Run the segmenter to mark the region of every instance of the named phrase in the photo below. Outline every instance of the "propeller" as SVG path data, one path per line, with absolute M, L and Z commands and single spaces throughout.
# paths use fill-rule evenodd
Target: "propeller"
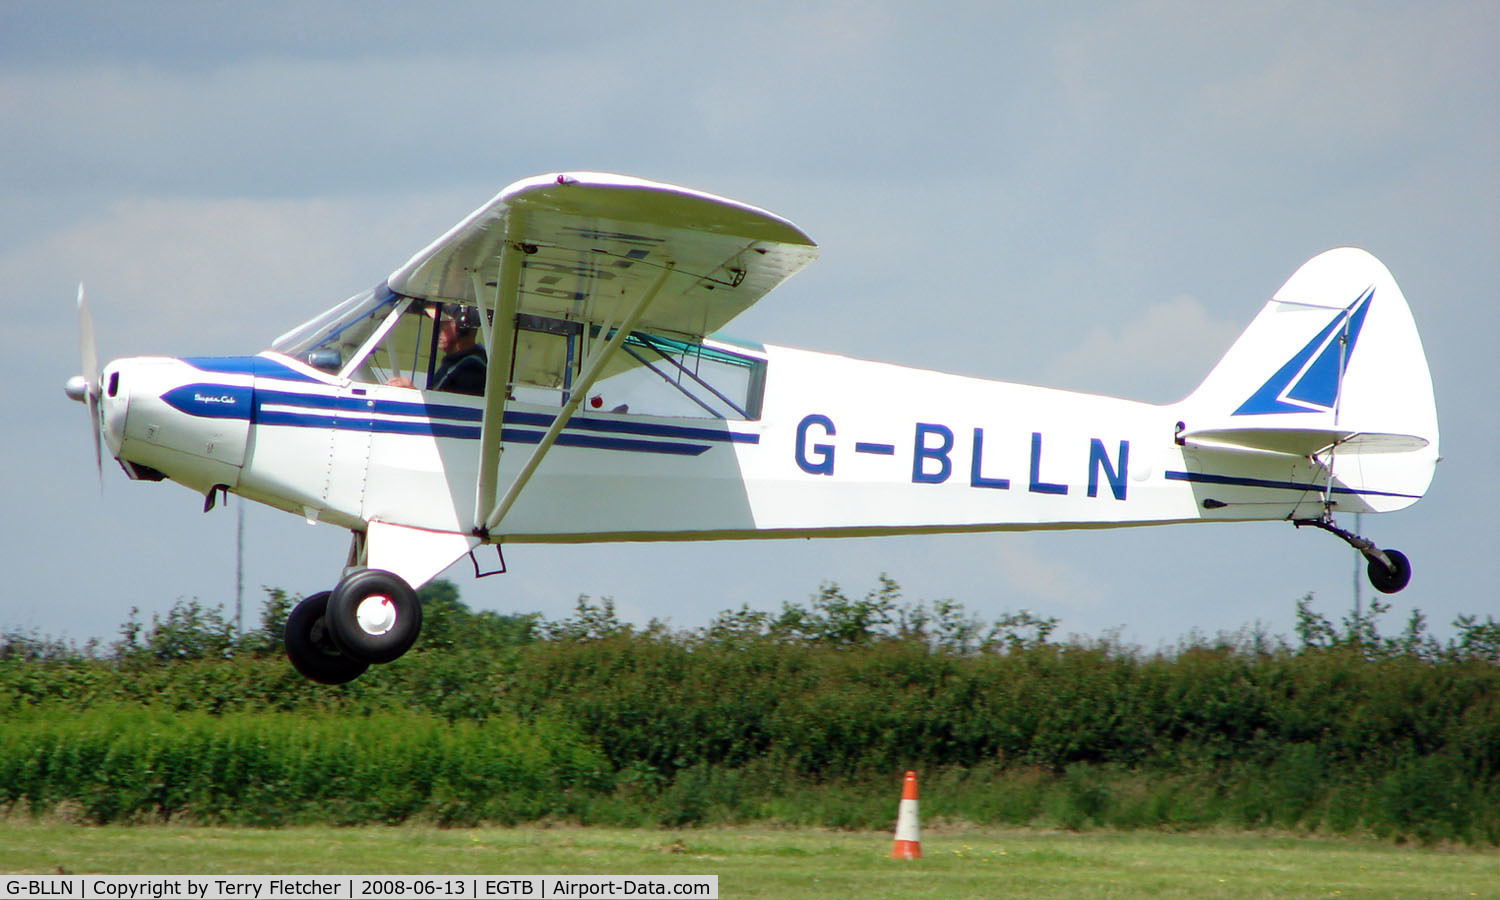
M 77 298 L 81 374 L 70 377 L 65 386 L 65 392 L 71 399 L 86 403 L 89 411 L 96 464 L 96 470 L 102 489 L 102 449 L 99 413 L 101 392 L 99 371 L 92 319 L 86 304 L 84 286 L 80 282 Z

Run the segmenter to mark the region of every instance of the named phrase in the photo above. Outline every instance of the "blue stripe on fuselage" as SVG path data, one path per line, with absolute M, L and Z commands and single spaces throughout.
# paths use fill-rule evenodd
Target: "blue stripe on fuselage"
M 307 383 L 321 383 L 319 380 L 277 361 L 258 356 L 248 357 L 193 357 L 181 358 L 182 362 L 207 373 L 223 374 L 246 375 Z
M 370 431 L 374 433 L 416 435 L 475 440 L 481 436 L 482 409 L 452 404 L 376 399 L 360 396 L 278 390 L 256 384 L 252 402 L 205 404 L 196 399 L 203 396 L 249 395 L 249 387 L 203 383 L 180 386 L 165 393 L 162 399 L 182 412 L 201 417 L 240 418 L 264 425 Z M 759 443 L 759 435 L 710 428 L 574 416 L 556 442 L 562 446 L 695 456 L 707 451 L 712 443 Z M 551 427 L 555 414 L 509 411 L 503 418 L 502 441 L 539 444 L 543 432 L 514 426 Z M 265 363 L 280 369 L 286 368 L 260 358 L 232 358 L 208 361 L 225 364 L 219 371 L 237 374 L 260 373 L 259 365 L 233 366 L 237 363 Z M 403 421 L 385 416 L 409 417 Z M 304 378 L 288 370 L 297 379 Z
M 1272 480 L 1204 473 L 1167 470 L 1163 474 L 1166 479 L 1193 483 L 1268 488 L 1273 489 L 1322 492 L 1326 486 L 1322 484 Z M 1410 498 L 1420 498 L 1420 495 L 1332 486 L 1332 493 Z
M 375 400 L 361 395 L 341 396 L 270 390 L 256 386 L 256 407 L 258 411 L 269 405 L 281 405 L 313 410 L 330 410 L 342 412 L 366 412 L 387 415 L 413 416 L 461 421 L 480 422 L 483 417 L 482 410 L 465 406 L 405 401 Z

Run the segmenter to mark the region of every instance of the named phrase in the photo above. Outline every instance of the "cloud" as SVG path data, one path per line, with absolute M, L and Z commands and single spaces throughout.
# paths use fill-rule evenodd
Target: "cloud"
M 538 152 L 575 153 L 577 147 L 599 148 L 609 137 L 626 104 L 625 89 L 606 60 L 572 61 L 538 82 L 538 73 L 555 68 L 545 54 L 521 53 L 498 59 L 430 58 L 299 61 L 253 59 L 224 65 L 205 73 L 175 71 L 144 65 L 104 65 L 6 74 L 0 81 L 0 111 L 8 125 L 8 139 L 0 149 L 5 172 L 26 174 L 26 188 L 61 185 L 114 193 L 149 192 L 286 195 L 390 191 L 390 185 L 451 184 L 455 173 L 481 169 L 507 146 L 522 144 Z
M 1106 606 L 1111 591 L 1087 569 L 1078 565 L 1073 559 L 1059 560 L 1045 553 L 1037 542 L 1024 535 L 1002 534 L 993 537 L 992 559 L 990 566 L 999 584 L 1029 599 L 1017 605 L 1068 619 L 1067 611 L 1086 610 L 1092 612 Z
M 1052 381 L 1060 386 L 1156 402 L 1168 402 L 1180 399 L 1198 384 L 1231 344 L 1239 328 L 1248 322 L 1253 311 L 1246 311 L 1244 322 L 1234 323 L 1213 319 L 1195 298 L 1180 295 L 1171 300 L 1150 304 L 1122 325 L 1111 327 L 1095 325 L 1075 344 L 1055 357 L 1049 372 Z
M 0 251 L 0 274 L 12 295 L 30 298 L 43 314 L 18 321 L 5 337 L 20 349 L 50 353 L 59 331 L 71 336 L 72 296 L 79 280 L 88 285 L 102 355 L 253 353 L 267 346 L 277 335 L 384 277 L 465 211 L 459 200 L 439 194 L 393 198 L 211 199 L 184 197 L 147 197 L 119 200 L 77 221 Z

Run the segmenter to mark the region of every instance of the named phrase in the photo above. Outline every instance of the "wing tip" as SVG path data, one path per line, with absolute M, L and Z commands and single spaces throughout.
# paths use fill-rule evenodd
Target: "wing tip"
M 802 229 L 786 218 L 763 208 L 714 193 L 630 175 L 592 171 L 567 171 L 541 174 L 516 181 L 504 188 L 494 201 L 509 204 L 530 203 L 576 205 L 593 205 L 581 197 L 574 199 L 573 194 L 593 194 L 597 197 L 604 197 L 618 190 L 623 196 L 655 195 L 682 199 L 702 215 L 713 209 L 737 211 L 759 221 L 759 234 L 746 236 L 770 242 L 816 247 L 816 243 Z M 715 219 L 709 215 L 700 225 L 712 225 Z M 606 207 L 597 211 L 607 217 L 612 210 Z M 696 223 L 683 223 L 689 228 Z

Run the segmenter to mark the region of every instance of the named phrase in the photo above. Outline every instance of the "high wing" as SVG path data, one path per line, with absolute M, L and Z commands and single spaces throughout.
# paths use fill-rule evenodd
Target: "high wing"
M 499 524 L 589 390 L 635 329 L 701 338 L 718 329 L 817 256 L 816 245 L 795 225 L 762 209 L 706 193 L 626 176 L 597 173 L 565 173 L 539 176 L 514 183 L 391 274 L 386 282 L 395 293 L 422 299 L 456 301 L 489 311 L 481 320 L 490 351 L 476 493 L 476 534 L 485 539 Z M 497 484 L 503 419 L 515 367 L 513 334 L 520 314 L 596 325 L 600 338 L 585 360 L 569 399 L 503 496 Z
M 602 324 L 619 319 L 619 312 L 648 289 L 669 261 L 679 274 L 663 286 L 639 321 L 641 329 L 702 337 L 718 329 L 817 256 L 816 244 L 793 224 L 764 210 L 707 193 L 625 176 L 596 173 L 569 173 L 538 176 L 515 182 L 389 276 L 390 289 L 408 296 L 490 306 L 503 248 L 509 243 L 524 251 L 517 296 L 517 312 Z

